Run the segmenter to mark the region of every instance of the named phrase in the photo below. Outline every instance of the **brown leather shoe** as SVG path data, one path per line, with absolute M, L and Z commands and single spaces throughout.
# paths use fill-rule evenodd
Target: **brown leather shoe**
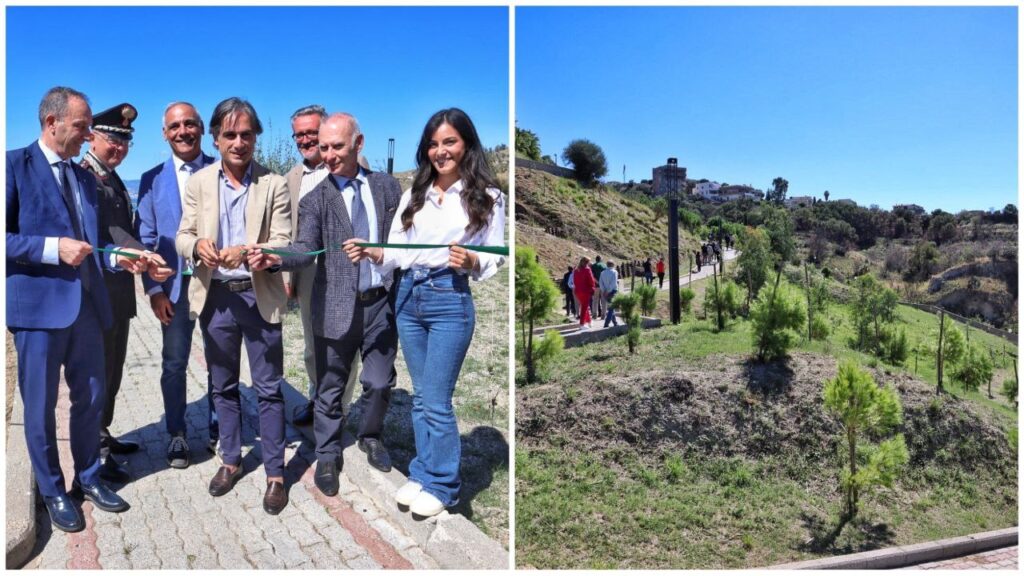
M 275 515 L 279 514 L 288 504 L 288 492 L 283 482 L 276 481 L 268 481 L 266 490 L 263 501 L 263 508 L 268 514 Z
M 242 475 L 242 467 L 238 466 L 233 474 L 228 466 L 221 466 L 211 481 L 209 487 L 209 492 L 214 498 L 229 493 L 237 481 Z

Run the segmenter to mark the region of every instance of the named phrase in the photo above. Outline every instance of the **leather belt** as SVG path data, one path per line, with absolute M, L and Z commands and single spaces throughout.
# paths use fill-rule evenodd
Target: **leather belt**
M 387 292 L 384 287 L 376 287 L 363 292 L 357 292 L 357 299 L 362 302 L 373 301 L 385 296 Z
M 240 280 L 217 280 L 216 278 L 213 282 L 222 286 L 234 293 L 247 291 L 252 289 L 252 279 Z

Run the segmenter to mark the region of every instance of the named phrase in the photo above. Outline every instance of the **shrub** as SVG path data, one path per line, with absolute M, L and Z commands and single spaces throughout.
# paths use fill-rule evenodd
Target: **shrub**
M 865 435 L 883 435 L 899 426 L 902 421 L 902 407 L 896 390 L 877 385 L 869 373 L 861 370 L 851 362 L 843 362 L 836 378 L 826 382 L 823 392 L 823 405 L 827 411 L 837 417 L 843 430 L 847 467 L 841 474 L 841 487 L 844 493 L 846 518 L 851 518 L 856 515 L 860 496 L 868 489 L 877 485 L 891 486 L 899 472 L 909 459 L 905 441 L 901 433 L 874 446 L 858 446 Z
M 680 290 L 679 299 L 680 297 L 680 305 L 683 313 L 688 314 L 691 312 L 692 302 L 696 295 L 695 290 L 685 287 Z
M 564 338 L 560 333 L 555 330 L 546 330 L 543 338 L 538 341 L 533 350 L 533 360 L 535 364 L 535 369 L 539 380 L 545 380 L 553 362 L 559 356 L 564 349 Z
M 1018 383 L 1016 378 L 1004 380 L 1001 390 L 1002 395 L 1006 397 L 1009 401 L 1013 402 L 1014 406 L 1017 407 Z
M 654 311 L 657 292 L 657 288 L 652 285 L 642 284 L 633 291 L 639 296 L 639 305 L 642 314 L 648 316 Z
M 826 340 L 830 334 L 830 328 L 827 319 L 822 315 L 816 315 L 811 322 L 811 338 L 814 340 Z
M 899 366 L 903 365 L 909 355 L 909 348 L 905 329 L 887 328 L 883 330 L 881 342 L 879 344 L 879 350 L 881 358 L 891 364 Z
M 641 318 L 637 310 L 640 298 L 636 293 L 631 293 L 627 294 L 617 294 L 611 303 L 612 307 L 624 318 L 628 327 L 627 334 L 627 342 L 630 354 L 635 353 L 635 350 L 639 343 L 641 328 Z
M 521 330 L 521 340 L 525 346 L 523 356 L 526 368 L 526 382 L 531 383 L 537 380 L 534 360 L 533 331 L 535 321 L 544 318 L 556 303 L 559 295 L 558 289 L 548 274 L 536 261 L 535 252 L 531 248 L 523 246 L 516 249 L 515 281 L 515 300 L 516 320 Z
M 802 329 L 806 320 L 806 313 L 800 297 L 787 283 L 781 283 L 776 290 L 762 290 L 750 311 L 750 318 L 753 326 L 753 339 L 757 358 L 760 362 L 781 358 L 799 341 L 798 331 Z

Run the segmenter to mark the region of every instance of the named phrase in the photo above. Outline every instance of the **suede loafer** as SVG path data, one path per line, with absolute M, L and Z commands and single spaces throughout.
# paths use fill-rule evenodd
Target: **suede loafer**
M 287 505 L 289 500 L 287 489 L 283 482 L 273 481 L 268 481 L 263 501 L 263 508 L 268 514 L 275 515 L 279 514 Z
M 209 488 L 209 492 L 212 496 L 217 497 L 224 495 L 231 491 L 235 484 L 242 475 L 242 467 L 238 466 L 233 473 L 228 466 L 225 465 L 220 467 L 210 483 Z

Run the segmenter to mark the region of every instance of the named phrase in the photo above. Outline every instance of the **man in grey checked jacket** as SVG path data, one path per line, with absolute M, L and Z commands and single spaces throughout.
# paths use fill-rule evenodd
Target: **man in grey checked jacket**
M 291 246 L 281 249 L 292 254 L 276 255 L 253 251 L 249 260 L 254 270 L 279 265 L 285 270 L 300 269 L 317 260 L 311 303 L 318 385 L 314 402 L 314 430 L 316 442 L 317 467 L 314 478 L 317 486 L 325 495 L 332 496 L 338 493 L 338 474 L 342 461 L 342 397 L 355 353 L 360 353 L 363 365 L 361 374 L 363 413 L 358 430 L 359 448 L 367 453 L 369 463 L 380 470 L 390 471 L 390 458 L 381 440 L 383 422 L 396 379 L 394 364 L 398 342 L 394 309 L 394 298 L 390 296 L 396 273 L 380 275 L 367 262 L 354 265 L 339 248 L 349 238 L 368 238 L 370 242 L 385 242 L 401 196 L 400 184 L 390 175 L 366 171 L 358 165 L 358 156 L 364 141 L 357 120 L 349 114 L 333 114 L 321 123 L 318 147 L 331 175 L 303 197 L 299 204 L 299 225 L 297 238 Z M 325 250 L 320 255 L 296 254 Z

